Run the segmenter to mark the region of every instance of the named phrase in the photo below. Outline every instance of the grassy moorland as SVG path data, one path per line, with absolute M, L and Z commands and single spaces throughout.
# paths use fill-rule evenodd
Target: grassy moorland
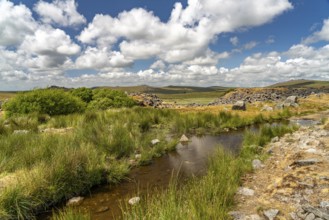
M 91 93 L 83 89 L 75 92 L 66 92 L 64 97 L 61 92 L 32 91 L 29 95 L 24 94 L 5 105 L 6 114 L 0 118 L 0 219 L 26 219 L 33 218 L 35 214 L 57 203 L 88 191 L 93 186 L 103 183 L 116 184 L 128 173 L 131 166 L 129 161 L 135 158 L 135 154 L 141 154 L 141 158 L 135 162 L 140 165 L 146 164 L 154 157 L 160 156 L 170 150 L 175 149 L 176 142 L 175 138 L 168 142 L 166 136 L 171 135 L 178 137 L 184 133 L 198 134 L 211 133 L 215 134 L 227 130 L 255 123 L 259 123 L 288 117 L 292 114 L 300 114 L 328 109 L 329 96 L 315 97 L 301 101 L 300 108 L 261 113 L 262 104 L 249 105 L 246 112 L 232 112 L 224 107 L 210 107 L 187 109 L 157 109 L 134 107 L 123 107 L 132 104 L 122 93 L 111 92 L 102 90 Z M 228 169 L 221 166 L 218 161 L 227 164 L 235 164 L 233 170 L 217 171 L 229 173 L 233 172 L 232 177 L 228 176 L 234 183 L 243 171 L 237 170 L 242 159 L 219 153 L 210 168 L 209 180 L 204 180 L 201 186 L 209 183 L 209 190 L 216 190 L 208 194 L 200 194 L 200 198 L 204 196 L 215 196 L 218 190 L 217 179 L 220 175 L 211 174 L 213 169 Z M 186 199 L 189 194 L 197 193 L 193 187 L 193 180 L 182 193 L 176 194 Z M 59 214 L 55 219 L 74 219 L 74 217 L 62 217 L 68 215 L 74 216 L 71 211 Z M 57 99 L 63 108 L 45 108 L 54 103 Z M 233 187 L 227 191 L 228 199 L 236 187 L 229 181 L 228 185 Z M 150 144 L 152 139 L 160 139 L 159 143 L 155 145 Z M 271 136 L 281 134 L 277 131 L 268 132 Z M 64 114 L 63 109 L 68 111 L 69 115 L 57 115 L 56 113 Z M 177 205 L 185 200 L 178 201 L 167 205 Z M 37 97 L 39 101 L 34 103 L 32 97 Z M 144 208 L 134 210 L 141 213 Z M 66 102 L 66 97 L 74 102 Z M 247 148 L 246 153 L 254 150 Z M 72 109 L 76 109 L 76 113 L 72 113 Z M 131 214 L 136 217 L 136 212 Z M 195 209 L 200 210 L 196 205 Z
M 293 80 L 285 82 L 279 83 L 270 86 L 268 87 L 275 88 L 279 87 L 292 88 L 329 88 L 329 81 L 310 80 L 306 80 L 302 79 L 300 80 Z

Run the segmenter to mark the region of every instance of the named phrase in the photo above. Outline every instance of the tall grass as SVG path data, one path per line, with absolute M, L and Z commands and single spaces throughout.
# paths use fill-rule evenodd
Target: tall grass
M 51 117 L 36 114 L 21 116 L 17 118 L 8 118 L 6 124 L 0 123 L 0 171 L 2 175 L 0 182 L 3 186 L 0 195 L 0 219 L 23 219 L 30 218 L 38 211 L 76 195 L 86 192 L 93 186 L 103 182 L 118 183 L 129 171 L 129 160 L 135 159 L 135 154 L 141 154 L 141 158 L 135 162 L 142 165 L 149 163 L 153 157 L 157 157 L 175 148 L 177 142 L 175 138 L 171 141 L 166 141 L 169 134 L 174 134 L 178 137 L 183 133 L 218 133 L 226 127 L 232 128 L 263 121 L 268 119 L 261 116 L 257 118 L 243 118 L 234 114 L 223 112 L 217 114 L 203 113 L 182 113 L 172 110 L 166 110 L 139 108 L 121 109 Z M 52 128 L 62 128 L 64 127 L 73 127 L 73 130 L 62 133 L 41 133 L 39 129 Z M 13 134 L 13 130 L 25 129 L 30 132 L 26 134 Z M 158 138 L 161 142 L 153 146 L 150 140 Z M 221 158 L 226 164 L 232 159 Z M 2 178 L 11 176 L 10 182 Z M 199 210 L 196 204 L 192 204 L 195 210 Z M 234 171 L 224 170 L 228 173 Z M 214 185 L 218 181 L 214 179 Z
M 230 219 L 228 213 L 234 206 L 234 195 L 241 182 L 241 176 L 252 170 L 251 160 L 261 154 L 261 151 L 252 151 L 250 147 L 260 144 L 262 146 L 275 136 L 281 136 L 287 132 L 291 132 L 296 129 L 295 127 L 281 126 L 270 127 L 265 125 L 258 133 L 245 133 L 244 145 L 239 155 L 234 155 L 219 148 L 209 161 L 207 174 L 200 178 L 195 177 L 189 181 L 186 185 L 180 186 L 174 178 L 170 186 L 167 190 L 150 195 L 145 198 L 143 202 L 131 209 L 123 209 L 123 215 L 124 219 L 132 219 L 130 220 L 141 219 L 145 220 L 162 219 L 164 220 L 169 219 L 216 219 L 221 220 Z

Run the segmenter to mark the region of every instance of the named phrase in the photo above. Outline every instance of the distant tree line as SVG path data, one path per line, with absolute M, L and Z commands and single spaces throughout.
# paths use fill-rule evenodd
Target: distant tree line
M 36 112 L 38 113 L 51 115 L 64 115 L 74 113 L 80 113 L 89 110 L 105 110 L 110 108 L 131 107 L 137 104 L 136 102 L 126 94 L 121 91 L 106 89 L 92 89 L 83 87 L 81 88 L 73 89 L 66 91 L 62 89 L 55 89 L 51 88 L 43 89 L 37 89 L 26 92 L 22 92 L 18 94 L 3 105 L 3 108 L 9 116 L 15 114 L 27 114 Z

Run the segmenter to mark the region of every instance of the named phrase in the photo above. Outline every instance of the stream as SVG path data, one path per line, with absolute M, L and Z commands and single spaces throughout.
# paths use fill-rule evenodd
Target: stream
M 243 135 L 246 130 L 250 130 L 255 131 L 259 130 L 259 126 L 253 125 L 238 130 L 220 134 L 215 136 L 207 135 L 199 137 L 195 136 L 189 137 L 189 142 L 184 144 L 180 143 L 176 145 L 176 150 L 168 153 L 159 158 L 154 159 L 151 165 L 133 168 L 126 179 L 119 184 L 114 186 L 106 185 L 99 186 L 91 190 L 90 195 L 85 196 L 84 200 L 77 208 L 83 212 L 90 213 L 92 220 L 107 220 L 122 217 L 121 207 L 128 206 L 128 200 L 133 197 L 140 196 L 142 197 L 150 193 L 154 190 L 164 189 L 168 187 L 170 180 L 173 175 L 178 175 L 179 182 L 183 182 L 192 176 L 199 176 L 204 174 L 207 170 L 207 163 L 209 156 L 213 154 L 216 148 L 222 147 L 227 150 L 237 153 L 242 145 Z M 315 123 L 311 120 L 299 120 L 289 122 L 304 126 L 308 126 Z M 38 219 L 45 219 L 40 216 Z M 277 122 L 271 125 L 277 125 Z M 47 216 L 50 217 L 48 212 Z

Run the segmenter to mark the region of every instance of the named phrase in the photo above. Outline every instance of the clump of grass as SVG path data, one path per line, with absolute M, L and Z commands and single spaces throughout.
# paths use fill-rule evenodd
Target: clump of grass
M 72 209 L 68 208 L 58 213 L 53 213 L 51 220 L 91 220 L 91 218 L 89 214 L 82 213 Z

